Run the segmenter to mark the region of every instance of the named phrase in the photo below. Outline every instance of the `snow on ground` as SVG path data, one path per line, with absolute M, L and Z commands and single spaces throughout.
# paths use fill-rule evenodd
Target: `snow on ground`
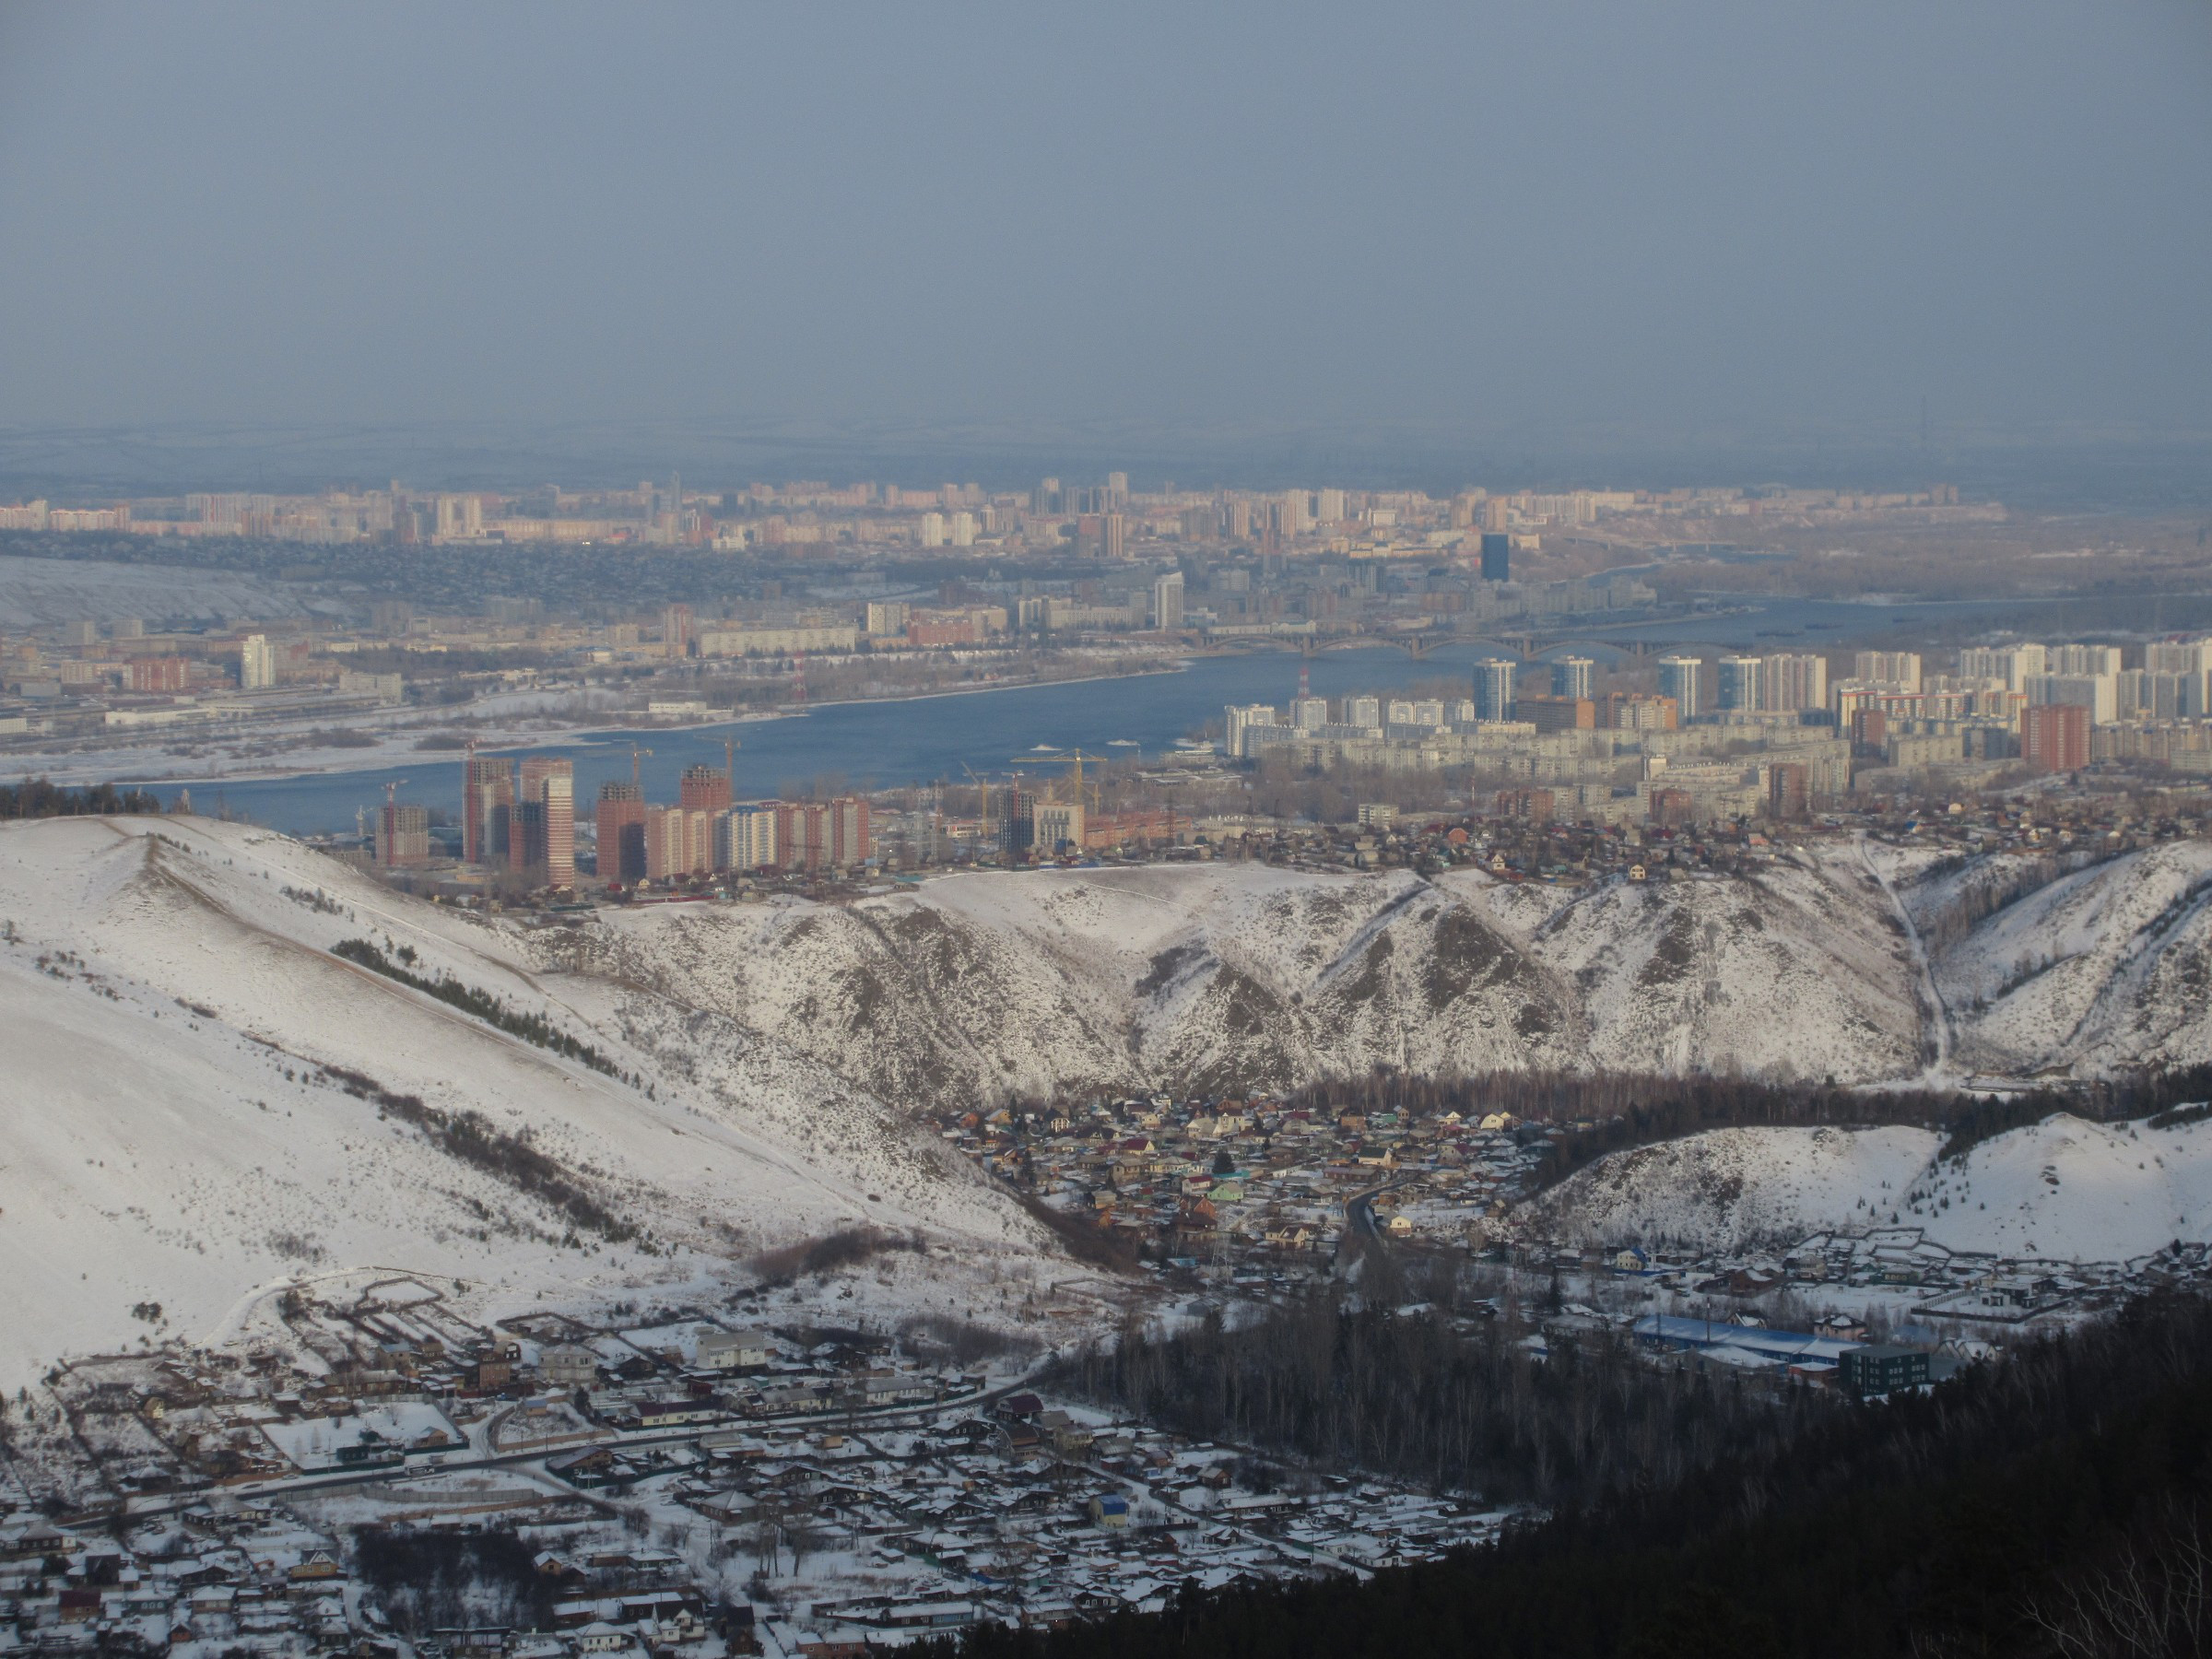
M 161 728 L 125 741 L 100 740 L 41 747 L 41 739 L 21 740 L 0 755 L 0 775 L 45 777 L 62 784 L 147 780 L 166 791 L 174 781 L 246 781 L 323 772 L 369 771 L 405 763 L 460 770 L 463 751 L 457 747 L 423 748 L 425 743 L 458 744 L 465 735 L 488 751 L 519 747 L 558 748 L 607 734 L 611 726 L 579 722 L 618 709 L 623 694 L 606 689 L 564 688 L 502 693 L 452 708 L 403 705 L 319 713 L 297 719 Z
M 1961 1166 L 1943 1165 L 1921 1177 L 1900 1218 L 1920 1223 L 1927 1238 L 1952 1250 L 2057 1260 L 2119 1262 L 2145 1255 L 2173 1241 L 2205 1240 L 2212 1230 L 2212 1123 L 2154 1130 L 2146 1124 L 2100 1124 L 2059 1114 L 1973 1147 Z
M 2169 841 L 2063 877 L 1996 912 L 1938 958 L 1938 982 L 1960 1025 L 1960 1054 L 1986 1069 L 2029 1073 L 2052 1067 L 2101 1072 L 2147 1061 L 2188 1064 L 2212 1059 L 2212 1012 L 2206 994 L 2212 960 L 2212 841 Z
M 1910 962 L 1887 897 L 1857 862 L 1810 859 L 1747 879 L 1519 888 L 1465 873 L 1427 882 L 1407 872 L 1330 876 L 1241 864 L 964 875 L 847 907 L 787 902 L 604 915 L 583 933 L 608 974 L 780 1038 L 879 1096 L 935 1103 L 1090 1088 L 1266 1088 L 1388 1065 L 1443 1076 L 1498 1068 L 1723 1069 L 1864 1081 L 1918 1070 L 1920 1018 Z
M 1868 1225 L 1899 1201 L 1934 1158 L 1942 1137 L 1930 1131 L 1903 1127 L 1862 1128 L 1727 1128 L 1610 1155 L 1542 1195 L 1522 1213 L 1522 1225 L 1533 1232 L 1627 1244 L 1678 1242 L 1702 1249 L 1736 1250 L 1765 1242 L 1791 1242 L 1814 1231 Z
M 0 994 L 8 1064 L 0 1088 L 0 1259 L 10 1263 L 10 1339 L 0 1354 L 0 1383 L 19 1381 L 59 1355 L 113 1350 L 159 1332 L 201 1335 L 252 1326 L 255 1304 L 297 1277 L 367 1267 L 427 1276 L 478 1308 L 611 1296 L 624 1286 L 723 1276 L 762 1248 L 863 1223 L 945 1241 L 937 1265 L 971 1280 L 1009 1260 L 1049 1272 L 1032 1226 L 885 1106 L 767 1040 L 576 974 L 534 972 L 512 931 L 393 894 L 284 837 L 198 819 L 54 820 L 0 829 Z M 568 1187 L 644 1237 L 614 1238 L 508 1173 L 453 1155 L 422 1128 L 346 1088 L 325 1067 L 360 1074 L 448 1117 L 477 1112 L 488 1133 L 551 1159 Z M 326 952 L 350 935 L 416 952 L 417 972 L 451 974 L 593 1044 L 635 1084 L 558 1056 Z
M 281 835 L 187 817 L 0 825 L 0 1258 L 18 1265 L 4 1371 L 159 1333 L 265 1330 L 269 1297 L 301 1275 L 413 1273 L 478 1311 L 669 1281 L 709 1283 L 763 1248 L 865 1223 L 946 1246 L 887 1269 L 899 1295 L 1023 1302 L 1022 1274 L 1050 1272 L 1037 1229 L 916 1124 L 925 1108 L 1101 1088 L 1257 1089 L 1391 1065 L 1431 1076 L 1512 1066 L 1729 1071 L 1860 1081 L 1917 1075 L 1924 1052 L 1914 958 L 1877 868 L 1912 906 L 1915 879 L 1954 879 L 1956 867 L 1834 846 L 1735 877 L 1553 887 L 1462 874 L 1313 875 L 1246 863 L 965 875 L 847 905 L 798 900 L 609 910 L 547 926 L 415 901 Z M 1936 957 L 1950 995 L 2020 951 L 2047 947 L 2062 963 L 1958 1018 L 1967 1056 L 2085 1065 L 2212 1054 L 2204 900 L 2212 849 L 2178 842 L 2081 871 L 2004 909 Z M 1634 1232 L 1724 1237 L 1845 1224 L 1924 1181 L 1934 1148 L 1907 1131 L 1745 1131 L 1632 1155 L 1632 1179 L 1589 1171 L 1548 1200 Z M 2107 1251 L 2199 1227 L 2194 1130 L 2129 1162 L 2114 1131 L 2068 1128 L 2016 1180 L 2009 1138 L 1919 1194 L 1923 1226 L 1994 1247 Z M 479 990 L 598 1051 L 615 1075 L 556 1054 L 329 953 L 350 937 Z M 435 1131 L 342 1086 L 340 1071 L 453 1119 L 475 1112 L 494 1145 L 542 1154 L 585 1208 L 449 1149 Z M 578 1219 L 594 1206 L 641 1238 Z
M 266 582 L 241 572 L 159 564 L 0 556 L 0 628 L 21 630 L 80 620 L 143 619 L 151 625 L 215 618 L 280 618 L 341 607 L 287 583 Z
M 1792 1242 L 1814 1233 L 1896 1223 L 1950 1251 L 2057 1261 L 2118 1263 L 2146 1255 L 2171 1241 L 2212 1238 L 2212 1120 L 2157 1130 L 2145 1124 L 2096 1124 L 2062 1113 L 1978 1145 L 1961 1160 L 1939 1160 L 1940 1135 L 1912 1128 L 1744 1128 L 1722 1130 L 1611 1155 L 1541 1196 L 1521 1214 L 1523 1230 L 1542 1236 L 1735 1251 Z

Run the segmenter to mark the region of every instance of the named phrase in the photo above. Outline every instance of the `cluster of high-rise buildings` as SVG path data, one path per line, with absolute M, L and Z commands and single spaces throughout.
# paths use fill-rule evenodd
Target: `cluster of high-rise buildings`
M 2181 771 L 2212 774 L 2212 641 L 2149 642 L 2134 668 L 2116 646 L 2023 644 L 1960 651 L 1952 675 L 1925 675 L 1919 653 L 1874 650 L 1849 653 L 1849 674 L 1832 678 L 1827 654 L 1794 653 L 1626 659 L 1609 678 L 1636 688 L 1599 690 L 1596 663 L 1574 655 L 1532 665 L 1497 657 L 1476 664 L 1469 695 L 1449 698 L 1296 697 L 1287 705 L 1231 705 L 1224 711 L 1225 748 L 1233 759 L 1287 758 L 1297 765 L 1432 771 L 1458 767 L 1518 782 L 1564 816 L 1682 821 L 1755 811 L 1788 818 L 1815 797 L 1897 785 L 1900 775 L 1945 768 L 1963 784 L 2008 766 L 2072 773 L 2100 760 L 2150 761 Z
M 874 853 L 871 805 L 864 795 L 847 794 L 826 800 L 735 802 L 730 771 L 703 764 L 687 768 L 679 780 L 679 799 L 673 805 L 649 803 L 639 782 L 605 782 L 599 792 L 594 818 L 599 875 L 603 884 L 629 887 L 642 881 L 679 881 L 705 875 L 774 870 L 832 871 L 853 869 L 865 864 Z
M 734 801 L 730 771 L 702 764 L 685 769 L 676 804 L 649 803 L 640 782 L 608 782 L 599 788 L 592 820 L 597 876 L 603 886 L 681 882 L 700 876 L 773 870 L 846 870 L 865 865 L 874 854 L 870 802 L 853 794 L 822 801 Z M 573 888 L 579 874 L 573 761 L 536 755 L 517 760 L 470 754 L 465 763 L 460 855 L 464 865 L 513 873 L 532 888 Z M 378 814 L 373 853 L 379 865 L 398 867 L 429 863 L 432 855 L 428 808 L 391 801 Z
M 1109 560 L 1135 557 L 1139 543 L 1234 541 L 1277 548 L 1299 543 L 1346 551 L 1455 547 L 1484 560 L 1486 579 L 1500 581 L 1512 546 L 1531 545 L 1547 530 L 1584 530 L 1606 520 L 1781 516 L 1815 521 L 1841 514 L 1959 508 L 1955 486 L 1886 494 L 1768 489 L 1497 491 L 1474 487 L 1442 498 L 1418 491 L 1302 487 L 1277 490 L 1132 490 L 1127 474 L 1115 471 L 1095 485 L 1046 477 L 1027 490 L 988 491 L 974 483 L 913 488 L 892 484 L 800 481 L 709 490 L 687 489 L 679 477 L 641 481 L 635 488 L 570 491 L 550 485 L 522 492 L 410 490 L 395 480 L 388 488 L 297 495 L 220 491 L 60 507 L 41 500 L 0 508 L 0 530 L 262 538 L 312 542 L 649 544 L 780 550 L 799 558 L 841 546 L 905 545 L 929 550 L 994 552 L 1069 547 Z

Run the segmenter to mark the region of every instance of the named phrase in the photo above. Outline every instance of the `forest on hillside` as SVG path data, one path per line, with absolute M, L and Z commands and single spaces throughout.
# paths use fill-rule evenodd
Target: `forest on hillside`
M 1723 1128 L 1901 1125 L 1936 1130 L 1945 1134 L 1944 1156 L 1959 1157 L 1983 1140 L 2063 1112 L 2099 1123 L 2139 1119 L 2212 1099 L 2212 1065 L 2159 1069 L 2003 1093 L 1908 1088 L 1872 1089 L 1771 1081 L 1743 1076 L 1619 1072 L 1498 1071 L 1461 1077 L 1414 1077 L 1393 1069 L 1315 1083 L 1295 1093 L 1288 1105 L 1335 1115 L 1395 1108 L 1426 1117 L 1456 1111 L 1465 1118 L 1504 1112 L 1527 1124 L 1563 1130 L 1547 1140 L 1540 1160 L 1523 1184 L 1529 1194 L 1547 1188 L 1608 1154 Z
M 1618 1474 L 1492 1547 L 1357 1582 L 1343 1578 L 1180 1594 L 1162 1614 L 1127 1615 L 1053 1631 L 981 1628 L 935 1645 L 930 1659 L 1426 1659 L 1445 1654 L 1542 1659 L 1830 1659 L 2202 1654 L 2212 1632 L 2212 1304 L 2178 1292 L 2142 1299 L 2109 1320 L 1973 1368 L 1927 1392 L 1810 1411 L 1735 1441 L 1708 1439 L 1715 1455 L 1637 1469 L 1608 1445 L 1607 1414 L 1656 1424 L 1665 1415 L 1580 1382 L 1556 1384 L 1559 1424 L 1587 1430 L 1578 1448 Z M 1321 1397 L 1299 1381 L 1300 1358 L 1284 1356 L 1288 1382 L 1256 1371 L 1230 1385 L 1217 1362 L 1209 1411 L 1300 1431 L 1298 1406 L 1223 1404 L 1277 1389 L 1290 1402 Z M 1175 1364 L 1207 1384 L 1203 1343 L 1185 1358 L 1137 1353 L 1121 1367 L 1130 1387 L 1164 1386 Z
M 1377 1251 L 1363 1265 L 1364 1299 L 1321 1288 L 1231 1330 L 1216 1315 L 1169 1335 L 1133 1322 L 1112 1344 L 1089 1346 L 1060 1368 L 1053 1385 L 1196 1439 L 1265 1447 L 1292 1456 L 1295 1468 L 1368 1469 L 1481 1496 L 1486 1502 L 1601 1502 L 1613 1493 L 1681 1480 L 1728 1453 L 1791 1438 L 1843 1406 L 1834 1395 L 1692 1366 L 1655 1368 L 1622 1332 L 1592 1333 L 1585 1340 L 1524 1338 L 1519 1320 L 1489 1317 L 1481 1303 L 1465 1316 L 1429 1301 L 1392 1310 L 1406 1288 L 1383 1283 L 1393 1265 Z

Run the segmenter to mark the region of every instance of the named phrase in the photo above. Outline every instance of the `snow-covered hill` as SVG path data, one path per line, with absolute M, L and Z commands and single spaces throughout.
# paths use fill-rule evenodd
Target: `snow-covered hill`
M 800 902 L 606 912 L 572 946 L 614 979 L 769 1033 L 888 1100 L 936 1104 L 1084 1087 L 1271 1088 L 1388 1066 L 1431 1074 L 1516 1067 L 1720 1071 L 1857 1082 L 1968 1076 L 2100 1075 L 2145 1065 L 2212 1061 L 2212 842 L 2172 842 L 2077 870 L 2036 855 L 1963 859 L 1913 847 L 1845 841 L 1816 845 L 1745 875 L 1560 887 L 1495 880 L 1485 873 L 1324 875 L 1236 864 L 963 875 L 843 907 Z
M 711 1014 L 670 1007 L 598 979 L 537 969 L 524 934 L 395 896 L 293 841 L 241 827 L 190 819 L 62 820 L 0 828 L 0 1260 L 8 1265 L 0 1383 L 65 1353 L 110 1350 L 161 1329 L 195 1336 L 220 1329 L 256 1292 L 296 1277 L 380 1265 L 458 1278 L 495 1303 L 709 1273 L 763 1247 L 863 1222 L 959 1240 L 965 1253 L 1033 1254 L 1039 1241 L 1026 1222 L 894 1112 L 818 1065 Z M 633 1082 L 548 1051 L 327 952 L 340 939 L 362 935 L 430 979 L 443 971 L 591 1047 Z
M 218 1325 L 249 1293 L 300 1274 L 387 1265 L 467 1279 L 484 1298 L 641 1282 L 859 1221 L 961 1239 L 971 1257 L 1036 1250 L 1037 1232 L 916 1124 L 924 1109 L 1089 1088 L 1261 1089 L 1388 1066 L 1428 1075 L 1519 1067 L 1730 1071 L 1867 1081 L 1918 1076 L 1938 1055 L 1982 1070 L 2104 1072 L 2146 1061 L 2212 1060 L 2206 983 L 2212 847 L 2176 842 L 2071 872 L 1841 841 L 1777 859 L 1753 875 L 1570 888 L 1501 882 L 1481 873 L 1323 875 L 1235 864 L 958 876 L 845 905 L 796 900 L 605 911 L 552 927 L 409 900 L 279 835 L 190 818 L 0 825 L 0 1259 L 11 1263 L 9 1362 L 126 1342 L 155 1328 L 130 1310 L 159 1301 L 171 1330 Z M 595 1069 L 330 953 L 359 938 L 418 976 L 452 978 L 605 1059 Z M 1776 1214 L 1822 1213 L 1865 1181 L 1811 1142 Z M 1914 1180 L 1901 1142 L 1876 1179 Z M 2046 1244 L 2042 1208 L 2011 1206 Z
M 2044 1071 L 2101 1072 L 2141 1064 L 2194 1064 L 2212 1057 L 2212 841 L 2171 841 L 2067 875 L 2000 910 L 1936 958 L 1938 984 L 1957 1021 L 1960 1061 L 1983 1069 L 2020 1075 Z
M 1388 1065 L 1428 1074 L 1518 1068 L 1726 1069 L 1860 1080 L 1917 1070 L 1922 1039 L 1911 958 L 1886 896 L 1855 859 L 1809 860 L 1753 878 L 1562 889 L 1513 886 L 1465 872 L 1428 882 L 1407 872 L 1335 877 L 1240 865 L 971 875 L 838 909 L 804 904 L 666 909 L 613 914 L 589 932 L 597 965 L 615 977 L 779 1036 L 884 1097 L 938 1102 L 1094 1084 L 1195 1088 L 1280 1087 Z
M 1912 1128 L 1746 1128 L 1717 1131 L 1608 1156 L 1526 1206 L 1517 1224 L 1531 1235 L 1605 1242 L 1677 1243 L 1728 1251 L 1791 1242 L 1813 1233 L 1895 1223 L 1949 1251 L 2053 1260 L 2116 1263 L 2146 1255 L 2176 1240 L 2197 1241 L 2212 1236 L 2212 1120 L 2155 1130 L 2147 1124 L 2099 1125 L 2063 1113 L 1979 1144 L 1961 1159 L 1940 1159 L 1941 1135 Z

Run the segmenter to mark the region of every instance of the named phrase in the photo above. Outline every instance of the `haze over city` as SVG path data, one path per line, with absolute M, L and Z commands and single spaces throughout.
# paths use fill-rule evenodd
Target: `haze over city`
M 2201 1657 L 2212 1610 L 2212 13 L 2200 4 L 1265 7 L 271 6 L 0 6 L 0 1659 L 1187 1659 Z
M 1808 19 L 1747 4 L 1575 11 L 1418 5 L 1375 8 L 822 9 L 40 6 L 0 19 L 0 420 L 16 429 L 337 426 L 452 423 L 541 446 L 607 424 L 746 421 L 889 446 L 962 434 L 1020 453 L 1029 423 L 1088 451 L 1100 422 L 1163 461 L 1178 437 L 1248 459 L 1281 433 L 1385 464 L 1394 442 L 1430 454 L 1473 441 L 1553 466 L 1580 449 L 1706 458 L 1818 440 L 1831 450 L 1939 439 L 2201 436 L 2212 423 L 2201 274 L 2212 261 L 2211 25 L 2199 6 L 1850 5 Z M 253 463 L 283 469 L 285 444 L 264 436 Z

